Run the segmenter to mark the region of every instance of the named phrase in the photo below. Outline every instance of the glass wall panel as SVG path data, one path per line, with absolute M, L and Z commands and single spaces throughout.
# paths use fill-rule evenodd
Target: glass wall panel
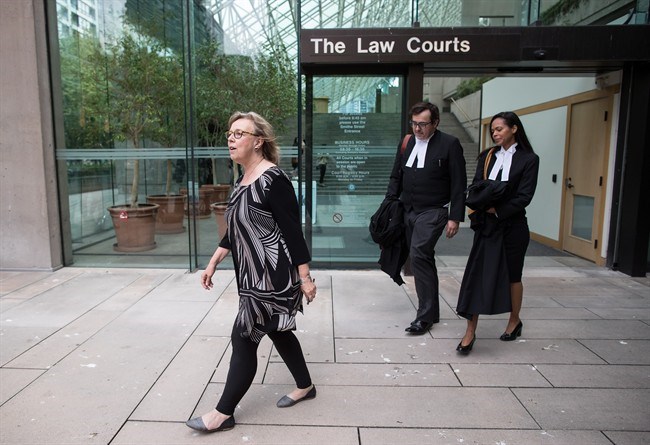
M 409 27 L 416 23 L 421 27 L 439 27 L 520 26 L 536 25 L 565 26 L 615 23 L 625 21 L 629 23 L 647 23 L 648 6 L 647 2 L 601 0 L 373 0 L 369 1 L 347 0 L 302 0 L 302 27 L 306 29 L 337 28 Z M 637 9 L 630 17 L 630 11 Z
M 186 71 L 183 38 L 185 11 L 181 0 L 161 0 L 156 2 L 81 0 L 71 3 L 61 0 L 57 3 L 61 92 L 62 101 L 60 105 L 63 134 L 58 137 L 57 158 L 60 162 L 61 199 L 67 201 L 69 212 L 69 238 L 72 245 L 72 263 L 79 265 L 159 266 L 188 267 L 189 260 L 183 197 L 178 193 L 188 179 L 182 168 L 187 159 L 186 122 Z M 152 209 L 143 215 L 132 212 L 146 207 Z M 177 199 L 171 204 L 166 203 L 167 198 Z
M 370 218 L 384 198 L 402 128 L 403 77 L 315 77 L 313 81 L 314 101 L 313 124 L 313 135 L 306 145 L 313 150 L 313 188 L 312 245 L 313 259 L 319 263 L 345 265 L 376 263 L 379 256 L 379 249 L 369 236 L 368 226 Z
M 391 77 L 324 77 L 312 79 L 315 110 L 312 135 L 299 135 L 297 37 L 300 28 L 442 27 L 647 23 L 648 2 L 592 0 L 386 0 L 246 0 L 225 2 L 214 0 L 59 0 L 46 3 L 57 19 L 58 40 L 52 46 L 60 71 L 54 73 L 55 102 L 60 188 L 66 246 L 68 264 L 98 266 L 202 267 L 212 253 L 220 235 L 215 204 L 225 200 L 227 191 L 241 171 L 231 163 L 223 134 L 229 117 L 235 111 L 257 111 L 273 123 L 282 152 L 280 164 L 303 192 L 313 183 L 312 205 L 314 257 L 326 263 L 376 261 L 376 245 L 366 242 L 368 218 L 383 196 L 396 142 L 400 137 L 403 79 Z M 140 248 L 131 246 L 121 249 L 115 228 L 142 222 L 121 210 L 111 216 L 109 206 L 157 203 L 155 234 Z M 307 138 L 306 152 L 299 152 L 297 140 Z M 169 195 L 176 195 L 170 204 L 160 202 Z M 171 215 L 180 208 L 181 220 Z
M 196 164 L 199 174 L 198 180 L 202 187 L 217 184 L 229 188 L 243 172 L 241 167 L 230 162 L 225 133 L 229 128 L 228 122 L 231 115 L 238 111 L 254 111 L 267 119 L 274 128 L 281 153 L 280 165 L 288 174 L 292 174 L 291 159 L 298 156 L 294 141 L 297 137 L 297 38 L 293 2 L 279 1 L 265 3 L 240 1 L 242 2 L 206 2 L 206 7 L 219 25 L 219 36 L 209 41 L 195 42 L 191 52 L 193 63 L 193 99 L 192 109 Z M 204 267 L 212 255 L 224 230 L 213 232 L 200 230 L 201 240 L 197 243 L 198 267 Z M 231 264 L 229 256 L 224 264 Z M 220 217 L 219 221 L 223 227 L 224 222 Z M 210 228 L 215 224 L 210 220 Z M 222 212 L 222 208 L 214 211 Z
M 62 200 L 69 212 L 63 219 L 71 254 L 66 263 L 84 266 L 170 267 L 193 268 L 206 263 L 218 242 L 224 224 L 218 225 L 218 203 L 226 202 L 229 188 L 242 169 L 231 164 L 224 134 L 230 115 L 236 111 L 257 111 L 274 125 L 281 146 L 287 149 L 280 165 L 290 170 L 290 158 L 298 152 L 292 145 L 297 133 L 296 32 L 294 2 L 221 2 L 202 0 L 56 0 L 58 40 L 54 46 L 58 57 L 61 100 L 56 105 L 61 130 L 57 145 Z M 131 215 L 131 210 L 149 203 L 159 206 L 144 217 Z M 130 227 L 135 235 L 124 238 L 121 229 Z M 153 220 L 153 234 L 144 233 Z

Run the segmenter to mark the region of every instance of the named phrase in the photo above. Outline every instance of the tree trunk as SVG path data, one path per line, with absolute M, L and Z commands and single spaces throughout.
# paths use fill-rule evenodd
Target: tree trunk
M 131 208 L 135 208 L 137 204 L 138 196 L 139 174 L 139 158 L 134 161 L 134 166 L 133 179 L 131 189 L 130 204 Z

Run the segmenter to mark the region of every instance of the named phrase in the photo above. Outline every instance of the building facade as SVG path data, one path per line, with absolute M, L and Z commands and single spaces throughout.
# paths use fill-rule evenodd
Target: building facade
M 0 145 L 3 174 L 1 180 L 0 269 L 51 270 L 70 265 L 85 266 L 202 268 L 208 261 L 220 234 L 219 203 L 226 199 L 217 189 L 227 189 L 241 171 L 230 163 L 222 132 L 230 112 L 251 108 L 267 116 L 277 129 L 282 152 L 281 166 L 291 176 L 302 206 L 305 233 L 318 267 L 362 267 L 376 264 L 379 248 L 369 241 L 368 222 L 383 197 L 397 144 L 405 130 L 409 104 L 424 98 L 436 102 L 444 112 L 443 131 L 459 132 L 469 162 L 489 142 L 484 127 L 494 113 L 509 108 L 522 116 L 541 158 L 539 190 L 530 208 L 531 231 L 537 241 L 632 275 L 645 275 L 649 261 L 648 188 L 648 129 L 650 92 L 648 1 L 472 1 L 466 0 L 345 2 L 342 9 L 320 1 L 226 2 L 195 0 L 10 0 L 1 10 Z M 124 205 L 143 206 L 174 195 L 175 203 L 156 204 L 152 236 L 137 232 L 138 246 L 117 231 L 125 226 L 139 226 L 144 217 L 130 215 Z M 404 35 L 405 54 L 391 48 L 390 35 Z M 306 142 L 304 150 L 293 144 L 300 134 Z M 173 208 L 180 209 L 180 220 L 171 221 Z M 462 98 L 458 92 L 469 86 L 475 90 Z

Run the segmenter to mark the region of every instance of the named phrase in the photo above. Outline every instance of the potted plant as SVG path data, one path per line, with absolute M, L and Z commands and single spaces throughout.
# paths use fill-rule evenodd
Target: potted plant
M 244 79 L 232 77 L 227 68 L 227 56 L 220 54 L 219 47 L 216 42 L 209 42 L 199 48 L 197 52 L 197 70 L 196 107 L 197 129 L 200 145 L 208 147 L 216 147 L 225 141 L 223 134 L 227 129 L 228 120 L 233 110 L 233 103 L 238 103 L 237 83 Z M 211 173 L 211 181 L 202 184 L 199 190 L 198 213 L 202 216 L 210 214 L 211 205 L 227 201 L 231 186 L 232 176 L 224 183 L 219 183 L 219 176 L 225 177 L 220 168 L 226 167 L 228 160 L 224 159 L 217 159 L 213 157 L 210 161 Z
M 174 147 L 183 139 L 185 127 L 183 107 L 178 106 L 179 100 L 183 99 L 183 72 L 182 61 L 171 52 L 160 58 L 161 68 L 159 79 L 156 85 L 156 91 L 153 97 L 160 112 L 157 116 L 159 120 L 152 137 L 164 147 L 170 150 Z M 185 205 L 187 196 L 179 193 L 172 193 L 173 175 L 174 164 L 172 159 L 166 159 L 165 180 L 164 194 L 153 194 L 147 196 L 147 202 L 159 205 L 156 217 L 156 234 L 168 234 L 181 233 L 185 230 L 183 223 L 186 210 Z
M 127 31 L 114 43 L 109 45 L 109 51 L 105 58 L 108 93 L 108 104 L 111 121 L 116 139 L 125 141 L 136 152 L 142 147 L 144 137 L 160 122 L 160 111 L 155 100 L 156 86 L 160 79 L 160 71 L 164 66 L 160 59 L 165 50 L 156 40 Z M 127 176 L 129 163 L 132 167 L 132 177 L 128 203 L 109 207 L 116 234 L 117 242 L 114 246 L 115 251 L 130 252 L 143 251 L 155 248 L 155 221 L 158 208 L 157 204 L 139 204 L 140 159 L 137 155 L 127 161 Z

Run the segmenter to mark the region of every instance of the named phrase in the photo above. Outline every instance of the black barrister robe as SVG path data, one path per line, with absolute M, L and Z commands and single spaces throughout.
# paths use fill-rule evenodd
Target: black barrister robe
M 457 313 L 464 318 L 471 319 L 473 314 L 495 314 L 511 312 L 512 306 L 510 292 L 510 283 L 503 241 L 504 225 L 499 223 L 494 215 L 479 211 L 469 215 L 475 229 L 474 240 L 461 285 L 457 307 Z
M 460 291 L 456 313 L 466 318 L 471 318 L 472 314 L 493 314 L 511 312 L 510 279 L 503 242 L 504 232 L 513 221 L 525 220 L 525 209 L 532 200 L 537 183 L 539 159 L 535 153 L 518 150 L 514 153 L 505 192 L 492 204 L 488 202 L 483 208 L 495 207 L 496 215 L 480 211 L 475 212 L 470 215 L 472 229 L 475 230 L 474 241 L 468 260 Z M 485 179 L 484 168 L 489 150 L 484 150 L 479 157 L 477 168 L 472 184 L 477 184 Z M 489 162 L 487 172 L 491 171 L 496 161 L 496 156 L 492 156 Z

